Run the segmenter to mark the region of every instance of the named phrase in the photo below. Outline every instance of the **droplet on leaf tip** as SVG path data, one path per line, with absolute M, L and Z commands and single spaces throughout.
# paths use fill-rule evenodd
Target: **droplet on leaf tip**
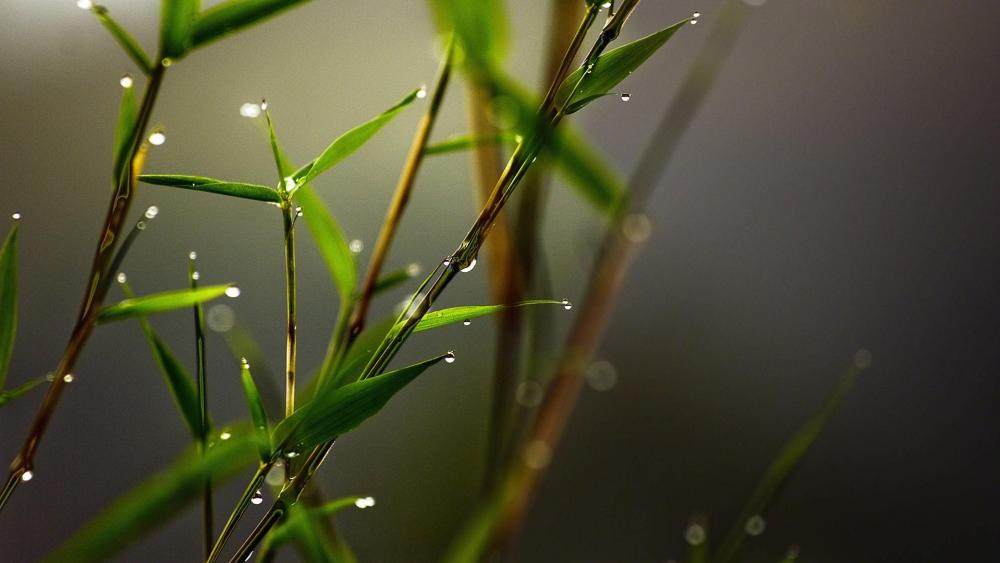
M 475 267 L 477 263 L 477 259 L 473 258 L 470 263 L 466 266 L 460 269 L 460 271 L 464 273 L 471 272 Z
M 119 82 L 122 88 L 131 88 L 134 83 L 133 77 L 129 74 L 125 74 L 120 78 Z
M 120 284 L 123 284 L 127 282 L 127 275 L 123 272 L 119 272 L 116 277 L 116 281 Z
M 31 470 L 27 470 L 22 473 L 21 478 L 22 481 L 25 482 L 32 480 L 33 476 L 34 476 L 32 471 Z
M 147 138 L 151 145 L 158 146 L 164 144 L 166 137 L 164 133 L 160 131 L 155 131 Z
M 560 302 L 565 310 L 571 310 L 572 308 L 572 304 L 568 299 L 564 299 Z
M 454 363 L 456 358 L 454 351 L 450 351 L 445 354 L 444 360 L 448 363 Z
M 231 286 L 225 289 L 225 295 L 231 298 L 238 298 L 241 294 L 241 289 L 237 286 Z
M 192 260 L 196 260 L 197 258 L 197 253 L 194 251 L 190 251 L 188 255 L 189 259 Z
M 631 94 L 629 93 L 621 93 L 620 96 L 620 100 L 624 102 L 628 102 L 631 98 Z
M 242 116 L 250 118 L 255 118 L 259 117 L 263 108 L 260 104 L 248 102 L 241 105 L 239 111 Z
M 21 213 L 17 212 L 13 212 L 11 216 L 13 220 L 20 220 L 22 216 Z
M 93 2 L 90 0 L 77 0 L 76 5 L 79 8 L 83 10 L 90 10 L 93 6 Z
M 147 219 L 151 219 L 155 218 L 158 214 L 159 210 L 157 206 L 153 205 L 154 206 L 150 206 L 145 210 L 144 215 Z
M 191 273 L 191 279 L 195 281 L 198 281 L 200 278 L 200 273 L 197 271 L 195 271 Z
M 426 86 L 421 86 L 417 92 L 416 97 L 421 99 L 426 98 L 427 94 L 427 90 Z

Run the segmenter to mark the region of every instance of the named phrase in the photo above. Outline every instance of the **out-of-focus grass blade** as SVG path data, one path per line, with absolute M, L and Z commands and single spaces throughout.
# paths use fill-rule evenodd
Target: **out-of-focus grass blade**
M 496 305 L 460 306 L 427 313 L 414 328 L 414 332 L 419 332 L 437 328 L 492 314 L 507 309 L 526 306 L 547 304 L 552 305 L 563 305 L 562 301 L 550 300 L 529 300 L 510 305 Z
M 146 76 L 152 72 L 153 65 L 149 57 L 136 39 L 123 27 L 109 15 L 107 7 L 95 5 L 90 10 L 100 22 L 110 32 L 112 36 L 119 44 L 125 52 L 142 71 Z
M 338 550 L 329 539 L 318 524 L 317 519 L 332 515 L 345 508 L 353 506 L 358 497 L 346 497 L 325 504 L 316 508 L 307 508 L 300 502 L 290 507 L 287 519 L 269 533 L 261 549 L 261 557 L 289 542 L 296 541 L 302 558 L 311 563 L 348 563 L 354 561 L 353 554 L 345 550 Z
M 269 426 L 267 417 L 261 397 L 250 370 L 249 364 L 244 357 L 241 362 L 241 378 L 253 425 L 258 438 L 260 460 L 266 464 L 271 459 L 271 448 Z
M 164 174 L 148 174 L 139 176 L 140 181 L 151 184 L 193 190 L 274 203 L 281 203 L 281 198 L 273 188 L 261 185 L 237 182 L 233 182 L 197 176 Z
M 257 443 L 253 432 L 244 426 L 231 432 L 232 438 L 217 443 L 202 456 L 192 448 L 168 469 L 121 496 L 69 539 L 44 558 L 47 563 L 81 563 L 105 561 L 128 545 L 165 523 L 187 505 L 201 497 L 205 481 L 220 483 L 257 463 Z
M 38 386 L 48 381 L 47 376 L 41 376 L 11 389 L 9 390 L 0 390 L 0 406 L 1 406 L 23 395 Z
M 114 140 L 113 176 L 117 183 L 124 172 L 127 163 L 138 112 L 134 87 L 123 88 Z
M 125 299 L 116 304 L 105 307 L 98 313 L 97 323 L 103 323 L 170 311 L 188 307 L 217 298 L 225 294 L 227 290 L 235 286 L 229 284 L 203 287 L 195 290 L 186 289 L 170 291 L 138 297 Z
M 302 451 L 335 438 L 353 429 L 382 409 L 391 397 L 431 366 L 444 359 L 445 354 L 395 371 L 345 385 L 339 388 L 325 385 L 309 403 L 279 423 L 274 432 L 274 442 L 285 451 Z
M 414 263 L 409 266 L 396 270 L 384 275 L 378 279 L 373 288 L 372 295 L 378 295 L 384 293 L 401 285 L 412 279 L 419 274 L 420 270 L 419 266 Z
M 282 11 L 303 3 L 308 0 L 227 0 L 203 11 L 197 18 L 193 26 L 191 37 L 191 47 L 195 48 L 217 39 L 227 34 L 255 24 Z
M 326 264 L 341 299 L 342 306 L 347 306 L 351 301 L 357 281 L 357 267 L 354 256 L 351 252 L 346 238 L 338 223 L 332 217 L 325 204 L 310 186 L 303 184 L 296 193 L 296 201 L 301 205 L 307 226 L 318 249 Z
M 453 136 L 427 146 L 424 151 L 424 155 L 439 155 L 468 150 L 485 145 L 494 145 L 514 142 L 516 135 L 509 132 L 499 132 L 495 135 L 487 136 L 476 136 L 470 134 Z
M 599 57 L 590 73 L 585 76 L 586 69 L 580 68 L 569 75 L 560 87 L 556 99 L 558 104 L 566 103 L 568 114 L 581 109 L 590 101 L 608 92 L 635 70 L 670 39 L 678 29 L 688 24 L 691 18 L 687 18 L 651 35 L 609 51 Z
M 19 225 L 15 224 L 8 233 L 0 250 L 0 392 L 4 388 L 9 369 L 16 333 L 18 312 L 17 307 L 17 252 L 16 248 Z
M 161 0 L 160 43 L 160 56 L 167 58 L 179 58 L 187 51 L 191 44 L 192 29 L 200 8 L 200 0 Z
M 508 41 L 508 26 L 503 0 L 435 0 L 431 3 L 441 31 L 453 30 L 464 55 L 464 60 L 472 70 L 489 72 L 498 67 L 506 52 Z
M 825 427 L 867 363 L 857 360 L 842 376 L 823 406 L 802 425 L 772 461 L 743 510 L 712 559 L 713 563 L 728 563 L 736 554 L 747 535 L 746 526 L 750 518 L 761 517 L 794 470 Z
M 373 119 L 348 131 L 336 139 L 315 159 L 298 169 L 292 176 L 296 183 L 296 187 L 293 191 L 303 184 L 309 182 L 353 153 L 374 136 L 377 132 L 417 98 L 418 89 L 411 92 L 393 106 Z

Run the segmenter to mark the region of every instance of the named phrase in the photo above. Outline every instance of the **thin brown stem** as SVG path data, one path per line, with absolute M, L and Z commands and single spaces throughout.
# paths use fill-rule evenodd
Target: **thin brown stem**
M 293 207 L 290 200 L 285 199 L 281 207 L 283 222 L 286 293 L 286 317 L 287 321 L 286 342 L 286 381 L 285 404 L 285 417 L 289 416 L 295 411 L 296 366 L 297 350 L 297 327 L 295 237 L 294 226 L 297 212 Z

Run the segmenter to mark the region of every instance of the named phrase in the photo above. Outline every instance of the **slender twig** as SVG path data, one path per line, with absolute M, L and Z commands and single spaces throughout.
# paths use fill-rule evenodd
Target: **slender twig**
M 64 376 L 72 371 L 95 325 L 95 319 L 108 289 L 107 277 L 115 274 L 108 267 L 113 259 L 115 246 L 134 195 L 137 175 L 136 163 L 141 157 L 142 139 L 150 118 L 166 69 L 162 64 L 157 64 L 153 69 L 146 87 L 130 143 L 129 164 L 120 178 L 116 178 L 116 186 L 98 242 L 83 299 L 76 323 L 54 374 L 54 378 L 43 400 L 21 449 L 10 465 L 10 474 L 0 494 L 0 511 L 4 506 L 16 487 L 32 469 L 34 455 L 61 397 L 66 384 Z
M 199 406 L 200 432 L 198 444 L 199 455 L 205 455 L 208 448 L 208 437 L 210 432 L 207 402 L 207 390 L 204 310 L 201 303 L 193 305 L 195 336 L 197 397 Z M 202 509 L 203 515 L 203 529 L 204 551 L 206 558 L 210 552 L 213 544 L 213 504 L 212 483 L 210 478 L 206 478 L 204 483 Z M 193 250 L 189 255 L 189 282 L 192 290 L 197 289 L 199 274 L 196 269 L 196 254 Z

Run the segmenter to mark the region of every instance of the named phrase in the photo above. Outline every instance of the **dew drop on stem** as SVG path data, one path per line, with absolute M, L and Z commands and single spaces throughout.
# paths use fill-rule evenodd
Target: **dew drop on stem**
M 154 205 L 155 206 L 150 206 L 145 210 L 144 215 L 147 219 L 152 219 L 157 216 L 159 211 L 158 207 Z
M 197 281 L 200 279 L 200 273 L 197 271 L 193 271 L 190 276 L 192 280 Z
M 22 216 L 21 213 L 17 212 L 13 212 L 15 213 L 12 213 L 11 218 L 14 220 L 20 220 Z
M 249 118 L 255 118 L 259 117 L 262 111 L 262 108 L 260 104 L 248 102 L 241 105 L 239 111 L 240 115 Z
M 123 284 L 127 282 L 127 275 L 123 272 L 119 272 L 116 277 L 116 281 L 120 284 Z
M 34 476 L 32 471 L 31 470 L 27 470 L 23 472 L 21 476 L 21 480 L 24 482 L 31 481 Z
M 477 263 L 477 259 L 473 258 L 465 267 L 460 268 L 460 271 L 464 273 L 471 272 L 475 267 Z
M 254 494 L 251 499 L 251 501 L 254 505 L 258 505 L 262 504 L 263 500 L 263 496 L 261 491 L 259 488 Z
M 63 376 L 63 381 L 66 383 L 72 383 L 75 379 L 74 375 L 72 373 L 68 373 Z
M 148 138 L 149 143 L 155 146 L 159 146 L 163 144 L 166 140 L 165 134 L 161 131 L 156 131 L 151 134 Z
M 451 364 L 449 363 L 454 363 L 456 359 L 455 353 L 453 351 L 449 351 L 444 357 L 445 362 Z

